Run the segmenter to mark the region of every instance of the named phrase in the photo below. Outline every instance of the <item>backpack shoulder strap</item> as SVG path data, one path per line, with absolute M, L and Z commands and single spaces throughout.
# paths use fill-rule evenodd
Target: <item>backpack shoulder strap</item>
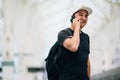
M 69 28 L 67 28 L 64 30 L 62 31 L 66 33 L 66 34 L 71 36 L 72 34 L 72 33 Z

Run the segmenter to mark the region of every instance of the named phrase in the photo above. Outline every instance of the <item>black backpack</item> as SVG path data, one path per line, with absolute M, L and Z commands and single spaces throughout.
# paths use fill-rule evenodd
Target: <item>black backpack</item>
M 61 63 L 59 59 L 61 58 L 61 47 L 57 41 L 56 42 L 52 47 L 50 50 L 48 57 L 45 59 L 46 63 L 46 68 L 48 80 L 58 80 L 59 78 L 60 69 L 62 68 L 60 68 L 61 64 L 60 66 Z
M 45 68 L 46 68 L 48 80 L 59 80 L 59 73 L 60 73 L 63 62 L 62 57 L 63 59 L 63 57 L 62 53 L 61 55 L 62 51 L 61 48 L 62 50 L 62 45 L 59 44 L 57 40 L 53 46 L 52 46 L 50 50 L 47 58 L 45 59 L 46 63 Z M 66 30 L 62 30 L 69 35 L 72 33 L 67 29 Z

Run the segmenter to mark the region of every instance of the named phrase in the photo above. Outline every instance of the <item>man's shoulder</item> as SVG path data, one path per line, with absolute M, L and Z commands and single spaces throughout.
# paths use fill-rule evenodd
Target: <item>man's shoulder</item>
M 87 33 L 82 31 L 82 34 L 89 36 Z
M 84 33 L 83 30 L 81 35 L 84 35 L 85 38 L 86 36 L 89 40 L 89 36 L 85 31 Z

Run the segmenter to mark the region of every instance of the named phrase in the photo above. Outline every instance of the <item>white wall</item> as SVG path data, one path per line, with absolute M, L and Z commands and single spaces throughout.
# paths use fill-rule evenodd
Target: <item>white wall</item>
M 120 42 L 119 44 L 120 36 L 120 26 L 119 28 L 120 22 L 120 17 L 117 10 L 120 8 L 119 6 L 117 9 L 117 5 L 112 6 L 114 7 L 112 14 L 110 5 L 103 0 L 102 1 L 84 0 L 58 0 L 60 1 L 52 0 L 3 0 L 3 12 L 5 24 L 4 28 L 2 27 L 4 31 L 3 32 L 4 40 L 2 37 L 0 40 L 0 44 L 7 43 L 3 41 L 6 39 L 6 33 L 9 34 L 10 39 L 13 41 L 12 44 L 13 47 L 12 52 L 10 55 L 17 55 L 16 58 L 12 57 L 15 61 L 16 65 L 16 69 L 19 73 L 19 75 L 25 74 L 28 76 L 26 68 L 29 66 L 38 67 L 40 67 L 44 65 L 44 59 L 48 54 L 48 52 L 51 46 L 57 39 L 57 35 L 60 30 L 69 27 L 70 25 L 69 19 L 73 12 L 83 5 L 89 6 L 94 10 L 93 14 L 89 16 L 88 24 L 86 26 L 83 30 L 89 34 L 91 43 L 91 52 L 90 56 L 92 69 L 92 75 L 102 72 L 103 70 L 106 71 L 115 67 L 120 66 Z

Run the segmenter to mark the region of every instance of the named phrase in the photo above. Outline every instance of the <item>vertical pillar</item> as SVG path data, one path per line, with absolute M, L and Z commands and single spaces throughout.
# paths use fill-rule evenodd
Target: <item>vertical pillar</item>
M 13 10 L 12 9 L 13 7 L 11 3 L 13 1 L 9 0 L 11 1 L 7 0 L 3 0 L 3 9 L 4 23 L 5 23 L 4 28 L 5 26 L 4 31 L 3 46 L 3 56 L 2 54 L 3 60 L 2 64 L 3 74 L 3 80 L 14 80 L 14 71 L 13 67 L 14 69 L 13 57 L 14 53 L 13 48 L 13 41 L 12 26 L 12 21 L 11 23 L 12 19 L 13 16 L 10 16 L 14 13 L 12 12 Z

